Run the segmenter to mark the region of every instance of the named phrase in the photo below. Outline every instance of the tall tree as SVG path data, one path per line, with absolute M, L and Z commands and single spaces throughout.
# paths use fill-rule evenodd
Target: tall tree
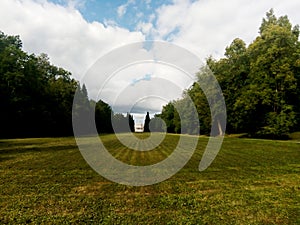
M 199 83 L 195 82 L 186 92 L 186 93 L 192 100 L 196 108 L 198 114 L 198 118 L 200 126 L 200 128 L 197 132 L 201 134 L 209 134 L 211 129 L 211 118 L 209 106 L 205 95 L 200 87 Z
M 134 132 L 135 130 L 135 122 L 133 116 L 129 113 L 127 113 L 127 115 L 129 126 L 131 132 Z
M 91 107 L 95 107 L 95 121 L 98 133 L 112 133 L 112 125 L 111 118 L 113 113 L 111 107 L 106 103 L 101 100 L 99 100 L 96 104 L 95 102 L 91 100 Z
M 148 111 L 145 118 L 144 127 L 144 132 L 150 132 L 149 123 L 150 125 L 150 116 Z
M 300 98 L 296 95 L 297 91 L 297 81 L 295 64 L 299 57 L 298 52 L 299 44 L 298 39 L 299 35 L 299 31 L 297 27 L 293 28 L 286 15 L 277 19 L 272 10 L 270 10 L 264 19 L 260 28 L 260 36 L 248 47 L 248 53 L 250 56 L 250 67 L 249 78 L 251 82 L 248 86 L 248 90 L 240 96 L 236 104 L 236 107 L 251 109 L 251 114 L 257 116 L 252 116 L 257 134 L 265 135 L 269 135 L 273 137 L 279 137 L 287 134 L 296 124 L 295 115 L 296 117 L 295 106 Z
M 175 127 L 174 118 L 176 111 L 174 106 L 174 102 L 169 102 L 167 105 L 163 106 L 162 113 L 161 112 L 161 117 L 164 121 L 166 125 L 167 131 L 169 133 L 175 133 Z
M 217 61 L 210 58 L 206 61 L 208 65 L 214 74 L 217 78 L 222 90 L 225 99 L 227 111 L 227 132 L 232 133 L 236 133 L 243 132 L 247 131 L 252 122 L 249 122 L 252 120 L 245 120 L 240 113 L 242 113 L 242 109 L 237 110 L 235 106 L 237 99 L 246 91 L 250 81 L 248 78 L 250 68 L 249 55 L 248 56 L 246 45 L 244 41 L 238 38 L 237 37 L 226 49 L 225 53 L 225 57 Z

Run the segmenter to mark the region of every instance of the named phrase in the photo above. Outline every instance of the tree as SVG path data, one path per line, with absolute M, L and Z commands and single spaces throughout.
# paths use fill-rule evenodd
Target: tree
M 259 136 L 275 138 L 281 138 L 287 136 L 289 132 L 296 130 L 300 123 L 300 59 L 299 26 L 292 26 L 287 16 L 283 16 L 278 18 L 274 15 L 274 11 L 271 9 L 263 20 L 259 30 L 259 36 L 247 47 L 244 41 L 238 38 L 234 39 L 232 43 L 225 49 L 225 57 L 215 61 L 211 56 L 207 60 L 207 67 L 202 67 L 197 75 L 198 81 L 191 86 L 184 94 L 182 99 L 173 102 L 163 107 L 162 113 L 161 117 L 165 120 L 168 128 L 168 132 L 178 132 L 179 128 L 182 132 L 187 132 L 178 126 L 186 123 L 185 118 L 179 118 L 172 103 L 186 107 L 185 102 L 186 95 L 190 96 L 196 107 L 200 121 L 201 133 L 209 133 L 210 127 L 214 124 L 213 128 L 217 133 L 221 134 L 224 130 L 220 123 L 226 116 L 222 111 L 224 107 L 222 101 L 217 100 L 221 97 L 219 93 L 215 91 L 216 86 L 215 81 L 210 74 L 211 69 L 221 87 L 226 104 L 227 112 L 227 132 L 232 133 L 248 133 L 252 136 Z
M 92 107 L 95 107 L 95 121 L 98 133 L 112 133 L 113 130 L 112 127 L 111 117 L 113 113 L 111 107 L 106 103 L 101 100 L 99 100 L 96 104 L 92 99 L 91 102 Z
M 135 124 L 133 116 L 131 114 L 127 113 L 127 115 L 129 126 L 131 132 L 135 132 Z
M 166 132 L 166 125 L 162 119 L 161 120 L 161 115 L 159 114 L 154 115 L 154 118 L 151 119 L 149 127 L 151 132 Z
M 218 79 L 222 89 L 226 102 L 228 116 L 227 125 L 227 132 L 246 132 L 252 135 L 260 135 L 273 137 L 273 138 L 287 135 L 291 131 L 299 124 L 299 90 L 299 40 L 299 26 L 292 27 L 287 16 L 278 18 L 274 15 L 274 11 L 271 9 L 263 20 L 259 30 L 260 35 L 255 40 L 248 48 L 243 41 L 239 39 L 235 39 L 230 46 L 226 48 L 225 57 L 217 61 L 210 58 L 206 61 Z
M 208 57 L 207 64 L 213 72 L 217 78 L 222 90 L 225 99 L 227 111 L 227 127 L 226 131 L 229 133 L 238 133 L 247 131 L 251 125 L 251 120 L 245 120 L 242 115 L 244 113 L 242 109 L 236 109 L 235 106 L 237 100 L 241 95 L 247 91 L 247 85 L 251 83 L 248 77 L 249 72 L 250 68 L 249 55 L 248 56 L 246 45 L 244 41 L 238 38 L 233 40 L 230 46 L 226 47 L 225 55 L 226 57 L 221 59 L 218 61 Z
M 144 132 L 150 132 L 149 123 L 150 125 L 150 116 L 148 111 L 145 118 L 144 127 Z
M 161 117 L 164 121 L 166 125 L 167 131 L 169 133 L 175 133 L 175 128 L 174 119 L 175 111 L 174 104 L 171 102 L 170 101 L 167 105 L 163 106 L 162 113 L 161 112 Z
M 201 67 L 199 73 L 198 71 L 197 76 L 198 82 L 204 94 L 206 99 L 209 106 L 211 117 L 211 131 L 210 133 L 214 136 L 224 135 L 226 127 L 226 108 L 223 95 L 218 83 L 214 75 L 210 69 L 208 65 Z
M 87 90 L 84 84 L 83 83 L 82 87 L 78 86 L 76 93 L 76 96 L 73 105 L 73 123 L 75 123 L 77 128 L 77 132 L 76 133 L 80 135 L 88 135 L 97 132 L 93 130 L 93 114 L 94 112 L 90 102 L 88 98 Z
M 249 78 L 251 82 L 248 86 L 248 91 L 240 96 L 235 106 L 245 108 L 251 108 L 253 114 L 256 114 L 252 121 L 255 125 L 255 130 L 257 134 L 278 137 L 286 135 L 296 125 L 295 114 L 295 106 L 299 100 L 299 96 L 296 95 L 297 91 L 297 81 L 295 64 L 298 59 L 298 54 L 299 44 L 298 40 L 299 34 L 297 27 L 293 28 L 286 15 L 277 19 L 272 10 L 267 13 L 267 17 L 264 19 L 260 28 L 260 36 L 248 47 L 248 53 L 250 56 L 250 67 Z M 244 100 L 247 96 L 251 96 L 253 101 L 249 102 Z
M 78 84 L 75 80 L 70 78 L 71 73 L 50 64 L 48 56 L 45 53 L 38 56 L 28 54 L 22 50 L 22 43 L 18 36 L 7 36 L 0 32 L 0 100 L 1 104 L 0 121 L 1 124 L 0 137 L 19 137 L 42 136 L 72 135 L 72 109 L 73 97 Z
M 196 108 L 198 114 L 198 118 L 200 126 L 199 130 L 197 131 L 201 134 L 208 134 L 210 133 L 211 125 L 211 118 L 209 106 L 205 95 L 201 89 L 199 84 L 200 83 L 196 82 L 186 91 L 186 93 L 192 100 Z
M 119 133 L 130 132 L 129 122 L 128 118 L 126 118 L 123 114 L 119 113 L 117 113 L 113 115 L 112 120 L 113 127 L 114 131 L 114 133 Z

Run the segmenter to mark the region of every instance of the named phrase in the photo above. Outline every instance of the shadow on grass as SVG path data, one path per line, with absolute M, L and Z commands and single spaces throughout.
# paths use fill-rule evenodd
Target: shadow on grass
M 24 146 L 21 148 L 19 148 L 15 146 L 11 148 L 5 149 L 0 150 L 0 157 L 1 155 L 10 154 L 16 154 L 32 152 L 43 152 L 60 151 L 72 149 L 73 150 L 78 148 L 76 144 L 72 145 L 54 146 L 46 146 L 32 147 L 28 147 Z M 1 157 L 0 160 L 1 162 Z

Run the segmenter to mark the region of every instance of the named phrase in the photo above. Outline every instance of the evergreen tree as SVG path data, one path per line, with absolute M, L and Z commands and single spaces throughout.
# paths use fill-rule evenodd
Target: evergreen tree
M 127 115 L 129 126 L 131 132 L 134 132 L 135 131 L 135 127 L 134 129 L 135 125 L 135 124 L 133 116 L 131 114 L 127 113 Z
M 149 128 L 150 120 L 150 116 L 148 111 L 145 118 L 144 127 L 144 132 L 150 132 L 150 126 Z

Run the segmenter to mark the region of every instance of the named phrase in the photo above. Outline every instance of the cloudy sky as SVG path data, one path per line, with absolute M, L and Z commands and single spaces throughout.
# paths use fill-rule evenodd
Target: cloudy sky
M 20 35 L 25 51 L 36 54 L 47 53 L 52 63 L 71 71 L 76 79 L 82 81 L 89 70 L 102 57 L 108 53 L 128 44 L 149 40 L 160 40 L 174 43 L 190 51 L 204 61 L 207 56 L 211 55 L 217 58 L 223 55 L 225 47 L 229 45 L 234 38 L 238 37 L 242 39 L 248 44 L 258 35 L 258 29 L 265 14 L 272 7 L 277 16 L 288 15 L 293 25 L 300 24 L 300 0 L 251 0 L 247 1 L 235 0 L 142 0 L 0 0 L 0 30 L 9 35 Z M 168 72 L 164 65 L 150 67 L 137 68 L 128 68 L 123 70 L 107 83 L 107 87 L 118 89 L 116 83 L 122 84 L 124 91 L 141 82 L 141 90 L 135 92 L 140 92 L 145 84 L 150 84 L 152 80 L 155 85 L 162 82 L 156 80 L 160 74 L 176 74 L 173 67 Z M 156 93 L 157 98 L 151 102 L 158 108 L 169 99 Z M 170 81 L 170 90 L 165 86 L 165 92 L 173 91 L 175 83 Z M 99 98 L 109 101 L 113 101 L 109 95 L 104 95 Z M 92 98 L 97 98 L 96 90 L 89 90 Z M 88 88 L 94 83 L 99 82 L 96 76 L 94 81 L 89 81 Z M 172 80 L 181 80 L 180 75 L 174 76 Z M 178 98 L 179 92 L 174 91 L 173 97 Z M 162 75 L 161 79 L 172 79 Z M 137 71 L 134 76 L 129 76 L 128 72 L 132 74 Z M 100 73 L 97 76 L 106 76 Z M 189 86 L 189 81 L 184 83 Z

